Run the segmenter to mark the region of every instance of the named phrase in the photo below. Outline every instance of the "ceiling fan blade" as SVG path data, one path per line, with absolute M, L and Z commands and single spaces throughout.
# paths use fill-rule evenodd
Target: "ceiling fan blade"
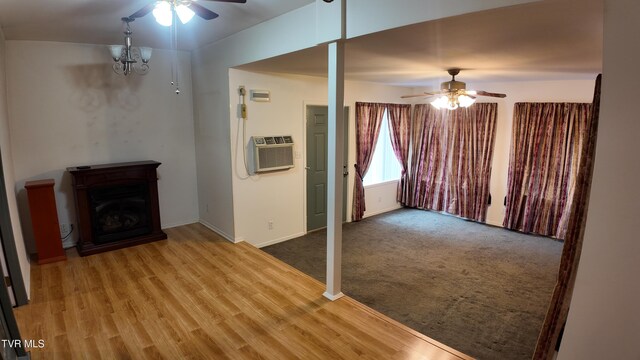
M 477 92 L 476 90 L 476 95 L 493 97 L 504 98 L 506 97 L 506 94 L 499 93 L 485 92 L 487 91 L 478 90 Z
M 140 18 L 148 14 L 153 10 L 155 6 L 155 2 L 153 2 L 149 4 L 140 9 L 128 17 L 132 19 L 139 18 Z
M 409 95 L 405 95 L 400 97 L 403 98 L 408 98 L 419 97 L 423 97 L 427 98 L 429 97 L 442 95 L 442 93 L 440 92 L 425 92 L 423 94 Z
M 404 95 L 400 97 L 402 98 L 406 98 L 423 97 L 427 97 L 432 95 L 418 94 L 416 95 Z
M 246 3 L 246 0 L 203 0 L 206 1 L 224 2 L 231 3 Z
M 191 3 L 188 7 L 197 15 L 202 18 L 206 20 L 216 19 L 219 15 L 216 13 L 202 6 L 195 3 Z

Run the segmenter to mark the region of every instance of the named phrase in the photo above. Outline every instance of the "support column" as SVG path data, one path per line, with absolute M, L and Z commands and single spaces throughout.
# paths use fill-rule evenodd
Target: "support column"
M 324 296 L 332 301 L 344 296 L 341 290 L 342 243 L 342 215 L 343 193 L 343 172 L 344 116 L 344 43 L 339 40 L 328 44 L 328 165 L 327 198 L 327 273 L 326 277 L 327 287 Z

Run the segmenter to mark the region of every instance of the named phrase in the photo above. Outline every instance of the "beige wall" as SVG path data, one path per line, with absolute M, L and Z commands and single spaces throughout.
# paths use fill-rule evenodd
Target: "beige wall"
M 640 303 L 640 237 L 639 233 L 640 195 L 638 184 L 640 177 L 640 125 L 637 101 L 637 85 L 640 81 L 640 76 L 636 70 L 640 56 L 640 43 L 636 39 L 637 25 L 640 21 L 640 2 L 633 0 L 605 0 L 603 77 L 601 107 L 594 173 L 583 248 L 568 319 L 558 359 L 562 360 L 585 359 L 640 359 L 640 313 L 637 308 Z
M 6 188 L 0 191 L 7 191 L 7 196 L 13 232 L 17 253 L 21 268 L 24 283 L 28 296 L 30 293 L 30 271 L 29 260 L 24 241 L 18 213 L 18 208 L 14 194 L 14 185 L 15 181 L 14 166 L 11 143 L 12 139 L 9 128 L 9 120 L 7 98 L 6 66 L 5 61 L 7 51 L 4 36 L 0 27 L 0 150 L 2 158 L 3 171 Z
M 151 71 L 145 76 L 120 77 L 112 72 L 110 59 L 106 46 L 98 45 L 25 41 L 7 41 L 7 82 L 12 154 L 15 168 L 15 185 L 29 251 L 33 251 L 24 184 L 26 180 L 52 178 L 56 181 L 55 192 L 60 223 L 76 223 L 70 175 L 64 171 L 68 166 L 87 165 L 152 159 L 162 163 L 158 170 L 160 210 L 163 228 L 198 220 L 197 207 L 196 177 L 191 87 L 190 60 L 188 53 L 179 53 L 179 66 L 183 91 L 177 96 L 170 84 L 172 55 L 170 51 L 155 50 L 150 63 Z

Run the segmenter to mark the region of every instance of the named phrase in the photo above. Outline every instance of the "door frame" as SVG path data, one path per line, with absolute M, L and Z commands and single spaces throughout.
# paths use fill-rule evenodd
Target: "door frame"
M 4 177 L 4 169 L 0 150 L 0 236 L 7 268 L 12 285 L 12 289 L 15 301 L 18 306 L 28 304 L 28 298 L 18 257 L 17 249 L 15 243 L 15 238 L 13 232 L 13 227 L 9 211 L 7 188 Z
M 304 149 L 302 155 L 303 167 L 302 165 L 303 175 L 303 185 L 302 194 L 303 202 L 302 206 L 303 214 L 303 228 L 306 235 L 309 231 L 307 227 L 307 173 L 305 167 L 307 163 L 307 126 L 306 128 L 307 110 L 307 106 L 321 106 L 328 107 L 328 103 L 326 101 L 303 101 L 302 131 L 303 132 L 301 149 Z M 353 107 L 345 104 L 348 116 L 345 120 L 347 122 L 348 132 L 345 137 L 345 140 L 347 144 L 347 157 L 343 160 L 347 165 L 347 169 L 348 173 L 347 178 L 346 196 L 344 200 L 346 204 L 346 210 L 343 215 L 345 218 L 344 222 L 349 222 L 350 220 L 351 211 L 348 200 L 352 197 L 352 174 L 351 167 L 352 159 L 351 149 L 352 147 L 350 135 L 353 131 L 352 126 L 353 121 L 347 120 L 353 117 L 351 113 Z

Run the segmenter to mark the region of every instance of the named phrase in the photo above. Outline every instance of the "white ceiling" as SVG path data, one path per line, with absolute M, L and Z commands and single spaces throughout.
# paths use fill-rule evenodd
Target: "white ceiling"
M 348 79 L 379 82 L 397 85 L 434 87 L 441 81 L 449 80 L 445 70 L 454 66 L 464 69 L 458 79 L 469 82 L 591 78 L 602 69 L 603 17 L 603 0 L 546 0 L 527 4 L 448 18 L 381 32 L 348 40 L 346 47 L 346 71 Z M 121 43 L 123 26 L 119 18 L 132 14 L 152 0 L 0 0 L 0 24 L 7 40 L 32 40 L 103 44 Z M 313 2 L 315 0 L 247 0 L 246 5 L 199 0 L 200 4 L 220 14 L 219 18 L 209 21 L 196 18 L 189 23 L 178 27 L 180 49 L 193 49 L 215 41 L 274 17 Z M 245 70 L 327 76 L 326 45 L 241 66 Z M 156 24 L 151 14 L 132 23 L 134 44 L 160 48 L 170 48 L 169 30 Z
M 464 69 L 457 79 L 470 82 L 577 79 L 593 79 L 602 69 L 603 17 L 603 0 L 549 0 L 448 18 L 385 31 L 352 39 L 347 42 L 345 70 L 347 79 L 371 81 L 404 86 L 423 86 L 436 87 L 439 82 L 451 79 L 444 69 L 456 67 Z M 327 76 L 326 47 L 317 47 L 238 67 L 245 70 Z
M 120 19 L 133 13 L 154 0 L 0 0 L 0 24 L 7 40 L 32 40 L 100 44 L 122 43 L 123 27 Z M 182 49 L 193 49 L 223 38 L 259 23 L 310 3 L 315 0 L 249 0 L 244 4 L 237 4 L 199 0 L 200 4 L 219 14 L 218 18 L 208 21 L 195 17 L 189 24 L 178 27 L 178 46 Z M 164 28 L 155 23 L 153 16 L 150 14 L 131 23 L 134 43 L 158 48 L 170 48 L 170 40 L 168 28 Z

